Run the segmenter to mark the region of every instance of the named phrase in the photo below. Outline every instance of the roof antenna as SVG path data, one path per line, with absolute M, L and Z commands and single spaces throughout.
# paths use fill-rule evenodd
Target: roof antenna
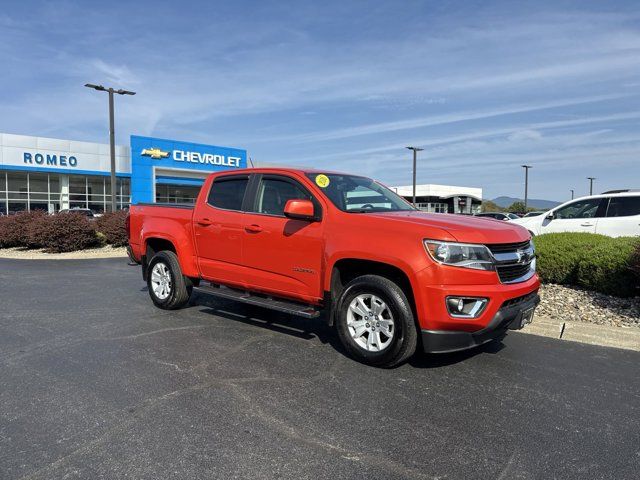
M 249 157 L 249 161 L 251 166 L 251 168 L 255 168 L 255 166 L 254 165 L 251 157 Z

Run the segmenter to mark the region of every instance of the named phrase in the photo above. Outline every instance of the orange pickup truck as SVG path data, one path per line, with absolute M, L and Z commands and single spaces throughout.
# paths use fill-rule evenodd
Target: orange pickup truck
M 130 257 L 140 265 L 153 303 L 162 309 L 177 309 L 187 304 L 192 291 L 235 300 L 309 318 L 321 315 L 335 328 L 343 345 L 354 358 L 370 365 L 390 367 L 407 360 L 418 348 L 431 353 L 460 351 L 502 338 L 509 329 L 518 329 L 530 322 L 539 299 L 534 245 L 528 230 L 506 222 L 456 215 L 424 213 L 418 210 L 380 183 L 362 176 L 320 171 L 266 168 L 214 173 L 205 182 L 194 205 L 138 204 L 131 207 L 128 221 Z

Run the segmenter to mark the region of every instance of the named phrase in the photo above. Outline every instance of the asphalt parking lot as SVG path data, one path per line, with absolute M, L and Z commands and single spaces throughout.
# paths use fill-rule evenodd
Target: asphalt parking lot
M 308 321 L 199 296 L 190 308 L 171 313 L 153 308 L 138 268 L 128 267 L 123 259 L 71 261 L 0 261 L 0 479 L 119 478 L 153 479 L 238 478 L 374 478 L 492 478 L 496 479 L 533 478 L 636 478 L 640 469 L 640 353 L 583 345 L 512 332 L 500 345 L 465 354 L 434 357 L 421 356 L 394 370 L 380 370 L 358 364 L 343 355 L 331 331 L 319 320 Z

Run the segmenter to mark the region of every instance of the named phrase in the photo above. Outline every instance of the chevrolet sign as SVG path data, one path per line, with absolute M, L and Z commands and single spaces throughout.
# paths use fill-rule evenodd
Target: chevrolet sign
M 166 158 L 169 156 L 169 152 L 158 149 L 160 148 L 155 148 L 145 149 L 144 148 L 141 152 L 141 156 L 148 156 L 154 159 L 157 159 Z
M 233 167 L 239 167 L 241 158 L 232 156 L 226 156 L 218 154 L 203 153 L 197 152 L 178 150 L 173 150 L 173 159 L 178 162 L 185 162 L 194 163 L 215 165 Z

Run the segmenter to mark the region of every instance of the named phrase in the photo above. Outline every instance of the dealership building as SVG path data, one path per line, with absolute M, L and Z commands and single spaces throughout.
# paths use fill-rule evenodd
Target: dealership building
M 0 213 L 7 214 L 19 211 L 40 209 L 52 212 L 68 208 L 89 208 L 95 212 L 102 212 L 108 209 L 112 197 L 110 177 L 110 152 L 108 144 L 103 144 L 10 134 L 0 134 Z M 151 202 L 193 202 L 206 176 L 213 171 L 242 168 L 246 167 L 246 151 L 241 149 L 138 136 L 130 136 L 130 146 L 116 145 L 116 201 L 120 209 L 132 203 Z
M 482 188 L 453 186 L 430 184 L 416 185 L 416 206 L 421 210 L 429 212 L 440 213 L 474 214 L 480 212 L 482 201 Z M 412 203 L 413 197 L 413 185 L 403 186 L 391 187 L 394 191 Z
M 95 143 L 0 133 L 0 215 L 36 209 L 52 212 L 70 208 L 88 208 L 97 213 L 108 210 L 111 203 L 110 160 L 109 144 Z M 130 144 L 116 146 L 116 199 L 119 209 L 138 203 L 193 203 L 206 176 L 212 172 L 247 167 L 247 153 L 243 149 L 193 143 L 134 135 L 130 137 Z M 474 213 L 480 210 L 483 189 L 437 185 L 416 185 L 416 206 L 425 211 L 440 213 Z M 412 186 L 400 186 L 391 188 L 408 200 L 412 201 Z

